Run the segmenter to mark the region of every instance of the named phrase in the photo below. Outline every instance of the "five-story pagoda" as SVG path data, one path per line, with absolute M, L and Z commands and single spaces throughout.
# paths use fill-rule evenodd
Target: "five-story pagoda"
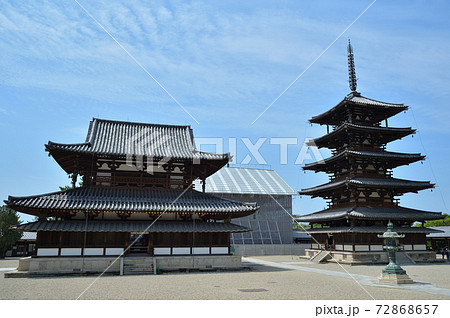
M 356 78 L 352 45 L 348 43 L 348 55 L 349 79 L 351 92 L 341 102 L 331 109 L 309 120 L 313 124 L 327 125 L 327 135 L 311 140 L 310 145 L 332 149 L 332 156 L 324 160 L 304 165 L 303 170 L 330 173 L 330 181 L 325 184 L 301 190 L 299 194 L 328 199 L 328 208 L 318 212 L 298 217 L 297 221 L 310 223 L 311 227 L 309 231 L 313 239 L 311 249 L 307 250 L 307 255 L 313 257 L 322 249 L 330 250 L 334 259 L 350 263 L 383 262 L 387 261 L 383 247 L 383 241 L 376 235 L 384 232 L 389 221 L 393 222 L 395 231 L 407 235 L 401 242 L 407 255 L 417 261 L 429 260 L 435 258 L 434 254 L 426 250 L 426 234 L 434 231 L 423 227 L 412 227 L 413 223 L 442 218 L 441 213 L 427 212 L 400 206 L 398 197 L 408 192 L 416 193 L 421 190 L 435 187 L 428 181 L 415 181 L 393 178 L 391 169 L 426 159 L 424 155 L 392 152 L 386 150 L 386 144 L 415 133 L 413 128 L 396 128 L 388 126 L 388 118 L 408 109 L 406 105 L 388 103 L 366 98 L 356 91 Z

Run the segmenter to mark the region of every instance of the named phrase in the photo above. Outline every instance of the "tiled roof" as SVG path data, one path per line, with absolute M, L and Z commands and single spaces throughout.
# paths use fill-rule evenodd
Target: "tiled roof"
M 385 160 L 390 163 L 389 168 L 397 167 L 397 166 L 402 164 L 400 162 L 410 163 L 421 160 L 425 159 L 425 156 L 419 153 L 415 154 L 402 153 L 382 151 L 365 151 L 345 150 L 340 153 L 334 156 L 325 159 L 321 162 L 315 162 L 307 164 L 302 168 L 305 170 L 313 170 L 317 168 L 322 167 L 326 164 L 331 163 L 340 159 L 345 158 L 348 156 L 353 156 L 361 158 L 373 158 L 379 160 Z
M 331 132 L 325 135 L 311 140 L 307 145 L 316 145 L 319 147 L 327 146 L 326 143 L 333 140 L 332 138 L 336 137 L 342 134 L 348 135 L 348 130 L 352 131 L 356 131 L 369 134 L 377 134 L 384 137 L 384 142 L 389 142 L 408 135 L 415 133 L 415 130 L 409 127 L 405 128 L 384 127 L 370 126 L 363 126 L 346 122 L 341 125 Z
M 68 220 L 70 221 L 40 221 L 19 225 L 14 228 L 20 231 L 58 231 L 81 232 L 143 232 L 147 233 L 166 232 L 246 232 L 251 229 L 235 224 L 222 222 L 206 222 L 198 221 L 194 222 L 170 221 L 157 221 L 153 223 L 149 221 L 112 221 L 94 220 L 86 222 L 82 221 Z
M 335 118 L 336 114 L 340 113 L 341 115 L 346 112 L 345 108 L 348 104 L 353 105 L 357 105 L 361 108 L 362 107 L 369 108 L 371 112 L 377 113 L 378 114 L 377 118 L 380 120 L 390 117 L 404 110 L 409 108 L 403 104 L 388 103 L 372 99 L 362 96 L 358 93 L 351 93 L 335 106 L 323 113 L 313 117 L 310 120 L 311 123 L 317 123 L 324 124 L 326 123 L 335 124 Z
M 224 167 L 206 179 L 206 192 L 211 193 L 222 193 L 245 194 L 260 194 L 283 195 L 296 195 L 297 193 L 273 170 L 256 169 L 235 167 Z M 200 180 L 195 180 L 195 189 L 200 190 L 203 188 Z
M 324 210 L 310 214 L 301 216 L 296 218 L 296 221 L 301 222 L 318 222 L 343 219 L 344 218 L 364 219 L 383 220 L 389 219 L 394 220 L 403 220 L 418 221 L 438 219 L 444 218 L 442 214 L 438 212 L 431 212 L 402 207 L 381 207 L 359 206 L 354 206 L 352 207 L 329 209 Z
M 440 231 L 441 232 L 433 233 L 426 236 L 429 238 L 450 238 L 450 226 L 441 226 L 437 227 L 430 227 L 431 229 Z
M 176 201 L 177 197 L 181 195 L 182 190 L 177 190 L 134 188 L 92 188 L 83 187 L 47 194 L 23 197 L 14 197 L 10 196 L 5 202 L 15 210 L 30 213 L 29 211 L 38 209 L 59 210 L 83 210 L 113 212 L 165 212 L 169 213 L 186 212 L 221 213 L 251 214 L 258 209 L 255 203 L 244 203 L 216 197 L 208 194 L 192 190 L 187 191 Z
M 105 155 L 127 156 L 128 155 L 161 158 L 166 157 L 180 159 L 203 159 L 218 160 L 229 159 L 229 154 L 219 154 L 203 152 L 196 149 L 192 130 L 189 126 L 165 125 L 155 124 L 139 123 L 107 120 L 94 118 L 90 124 L 85 143 L 71 144 L 66 144 L 56 143 L 49 141 L 45 148 L 50 151 L 56 150 L 90 154 Z
M 21 236 L 20 240 L 36 240 L 37 236 L 37 233 L 35 232 L 22 232 L 22 236 Z
M 321 228 L 307 229 L 308 233 L 312 234 L 317 233 L 343 233 L 347 232 L 354 233 L 383 233 L 387 231 L 387 227 L 365 226 L 356 226 L 352 227 L 339 227 Z M 399 233 L 434 233 L 439 231 L 424 227 L 394 227 L 392 231 Z
M 305 230 L 301 229 L 297 229 L 293 230 L 293 238 L 296 239 L 296 238 L 301 239 L 310 239 L 311 237 Z
M 325 191 L 335 189 L 340 187 L 349 185 L 366 187 L 379 188 L 394 188 L 398 190 L 403 189 L 414 191 L 421 190 L 434 187 L 435 186 L 428 181 L 413 181 L 401 179 L 391 178 L 363 178 L 356 177 L 352 178 L 348 178 L 338 181 L 328 183 L 307 189 L 303 189 L 299 192 L 300 194 L 311 195 Z
M 380 101 L 372 99 L 359 95 L 350 95 L 345 99 L 347 100 L 356 103 L 366 105 L 370 105 L 386 107 L 391 107 L 405 109 L 403 108 L 408 107 L 403 104 L 391 103 L 389 103 Z

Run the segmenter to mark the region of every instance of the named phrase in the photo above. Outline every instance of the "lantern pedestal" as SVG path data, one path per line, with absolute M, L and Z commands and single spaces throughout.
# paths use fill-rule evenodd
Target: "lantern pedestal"
M 381 284 L 389 284 L 393 285 L 404 284 L 409 284 L 413 283 L 413 280 L 407 275 L 406 271 L 402 269 L 399 265 L 395 264 L 388 264 L 384 270 L 383 270 L 381 275 L 378 277 L 377 282 Z
M 387 228 L 387 231 L 382 234 L 384 235 L 378 235 L 379 238 L 384 238 L 386 241 L 386 246 L 383 247 L 387 251 L 389 259 L 389 263 L 382 272 L 381 276 L 378 278 L 377 282 L 381 284 L 389 284 L 393 285 L 404 284 L 410 284 L 414 281 L 407 275 L 406 271 L 401 268 L 396 262 L 396 253 L 400 248 L 397 244 L 397 239 L 404 238 L 404 235 L 400 235 L 393 231 L 393 224 L 389 221 Z

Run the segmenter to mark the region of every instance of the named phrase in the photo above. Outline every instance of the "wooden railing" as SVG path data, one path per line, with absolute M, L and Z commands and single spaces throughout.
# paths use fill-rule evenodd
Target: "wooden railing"
M 188 180 L 184 179 L 175 179 L 154 177 L 144 176 L 132 177 L 126 176 L 94 176 L 92 180 L 92 185 L 103 186 L 127 186 L 134 187 L 132 186 L 143 187 L 155 187 L 174 188 L 178 188 L 182 189 L 188 185 Z

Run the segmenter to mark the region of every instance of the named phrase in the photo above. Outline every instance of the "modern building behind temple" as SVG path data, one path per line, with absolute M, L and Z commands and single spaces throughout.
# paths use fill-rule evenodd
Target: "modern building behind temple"
M 233 223 L 233 219 L 253 214 L 259 207 L 254 203 L 244 203 L 215 196 L 192 189 L 194 179 L 204 180 L 229 162 L 231 155 L 202 152 L 195 148 L 192 129 L 188 126 L 162 125 L 104 120 L 95 118 L 91 121 L 85 143 L 65 144 L 50 142 L 44 147 L 49 154 L 72 179 L 72 189 L 45 194 L 22 197 L 10 196 L 5 202 L 12 209 L 38 217 L 38 221 L 17 226 L 17 230 L 37 232 L 36 257 L 22 261 L 19 270 L 79 271 L 81 266 L 95 272 L 104 270 L 104 266 L 120 255 L 127 257 L 135 256 L 160 257 L 160 268 L 193 267 L 235 267 L 240 265 L 240 258 L 230 254 L 230 234 L 250 231 L 250 229 Z M 192 260 L 192 255 L 198 256 L 195 265 Z M 83 257 L 82 265 L 76 260 Z M 61 259 L 71 260 L 64 264 Z M 111 268 L 117 270 L 118 263 Z
M 237 167 L 229 166 L 221 169 L 217 172 L 206 179 L 206 192 L 223 198 L 245 202 L 256 202 L 260 209 L 254 214 L 244 217 L 235 220 L 235 223 L 252 229 L 253 231 L 237 233 L 232 233 L 231 238 L 232 245 L 269 245 L 292 244 L 293 240 L 292 231 L 292 196 L 298 194 L 273 170 L 269 169 Z M 201 189 L 201 182 L 197 181 L 195 184 L 196 189 Z
M 392 170 L 397 167 L 424 160 L 425 156 L 418 153 L 403 153 L 386 151 L 387 144 L 415 133 L 415 129 L 391 127 L 387 124 L 389 118 L 408 109 L 405 105 L 384 102 L 364 97 L 357 90 L 352 44 L 348 44 L 349 81 L 351 92 L 333 108 L 310 119 L 310 123 L 327 125 L 327 135 L 311 140 L 311 144 L 321 148 L 331 148 L 332 156 L 322 161 L 306 164 L 303 170 L 329 173 L 329 183 L 301 190 L 299 194 L 325 198 L 328 202 L 328 209 L 296 218 L 300 222 L 309 222 L 312 239 L 311 249 L 307 250 L 307 255 L 311 257 L 322 257 L 350 263 L 370 263 L 387 261 L 387 256 L 383 249 L 383 240 L 376 235 L 385 232 L 389 219 L 394 225 L 394 231 L 406 235 L 400 243 L 408 257 L 416 261 L 430 261 L 435 259 L 435 254 L 426 248 L 426 235 L 435 231 L 424 227 L 413 227 L 414 222 L 423 222 L 444 217 L 440 213 L 423 211 L 400 206 L 399 197 L 406 193 L 416 193 L 421 190 L 433 188 L 434 185 L 427 181 L 414 181 L 394 178 Z M 333 251 L 329 253 L 318 253 L 323 249 Z

